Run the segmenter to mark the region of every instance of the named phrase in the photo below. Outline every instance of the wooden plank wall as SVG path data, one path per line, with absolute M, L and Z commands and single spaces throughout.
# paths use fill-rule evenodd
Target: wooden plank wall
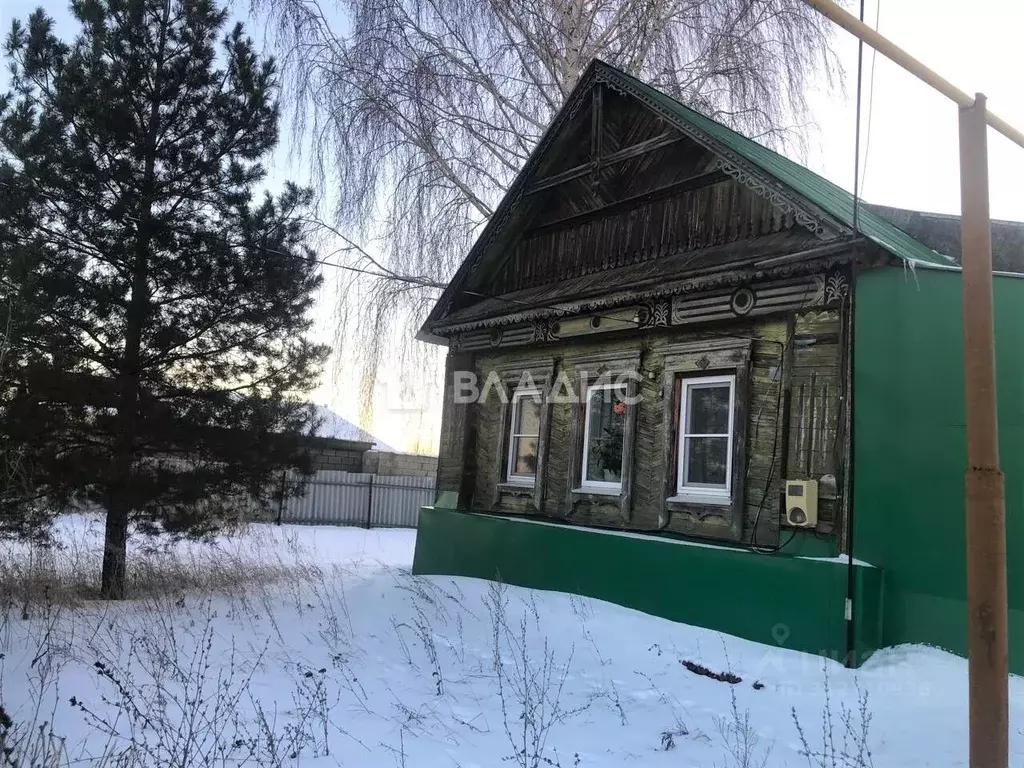
M 794 330 L 792 388 L 792 403 L 788 457 L 789 473 L 798 477 L 818 477 L 832 475 L 838 485 L 843 446 L 841 440 L 842 393 L 840 331 L 840 319 L 837 311 L 808 313 L 798 316 Z M 819 517 L 823 528 L 830 529 L 837 521 L 837 494 L 826 488 L 819 488 Z
M 754 346 L 751 371 L 751 397 L 748 414 L 748 461 L 745 477 L 746 512 L 743 539 L 759 547 L 773 547 L 779 543 L 779 495 L 783 486 L 782 468 L 780 464 L 783 437 L 779 432 L 782 411 L 784 403 L 782 396 L 786 382 L 785 355 L 790 322 L 779 319 L 756 324 L 754 331 L 758 340 Z
M 830 311 L 724 325 L 714 331 L 721 335 L 752 339 L 749 401 L 747 405 L 747 462 L 743 489 L 745 504 L 741 541 L 761 547 L 777 546 L 780 536 L 779 498 L 783 485 L 780 421 L 783 410 L 783 386 L 792 386 L 787 459 L 789 478 L 839 474 L 841 378 L 838 312 Z M 550 437 L 542 514 L 582 524 L 647 531 L 659 530 L 664 512 L 664 474 L 667 461 L 664 444 L 667 414 L 662 399 L 663 350 L 674 343 L 698 338 L 697 333 L 671 329 L 613 338 L 479 353 L 470 363 L 482 382 L 492 370 L 514 368 L 519 360 L 535 362 L 539 355 L 549 355 L 554 369 L 573 381 L 577 359 L 618 349 L 624 358 L 641 350 L 642 400 L 638 406 L 631 510 L 624 524 L 617 499 L 567 502 L 571 479 L 571 446 L 576 411 L 570 403 L 555 403 L 551 410 Z M 467 507 L 519 514 L 536 514 L 530 494 L 495 492 L 503 479 L 500 458 L 507 436 L 507 409 L 503 409 L 496 393 L 474 406 L 445 410 L 438 489 L 459 487 L 455 465 L 462 455 Z M 733 539 L 726 516 L 699 517 L 676 511 L 662 530 L 710 538 Z M 839 505 L 838 499 L 821 500 L 821 532 L 831 531 Z
M 472 355 L 468 353 L 449 353 L 446 360 L 445 384 L 436 486 L 437 493 L 452 492 L 460 494 L 459 507 L 469 507 L 469 499 L 464 493 L 464 485 L 475 474 L 475 458 L 472 447 L 469 443 L 476 431 L 470 429 L 470 418 L 476 416 L 477 409 L 467 404 L 455 404 L 454 399 L 455 392 L 454 379 L 456 372 L 472 370 Z
M 794 227 L 793 217 L 735 181 L 728 180 L 705 188 L 683 191 L 673 196 L 572 225 L 539 227 L 536 232 L 527 232 L 519 242 L 512 257 L 496 280 L 502 292 L 516 290 L 646 261 L 670 254 L 686 252 L 775 233 Z

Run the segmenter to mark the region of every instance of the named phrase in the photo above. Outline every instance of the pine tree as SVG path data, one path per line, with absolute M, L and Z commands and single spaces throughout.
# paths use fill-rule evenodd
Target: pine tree
M 273 60 L 261 57 L 239 24 L 225 33 L 228 14 L 209 0 L 73 0 L 71 10 L 81 29 L 72 43 L 62 42 L 42 9 L 12 27 L 3 47 L 12 72 L 12 91 L 0 100 L 0 283 L 5 306 L 16 307 L 10 327 L 0 423 L 5 451 L 17 445 L 28 471 L 30 493 L 4 493 L 8 513 L 16 523 L 40 497 L 53 509 L 71 501 L 99 504 L 107 510 L 101 593 L 112 598 L 124 597 L 127 536 L 132 525 L 144 533 L 204 536 L 248 503 L 266 507 L 281 489 L 282 468 L 303 465 L 302 436 L 312 428 L 312 410 L 298 399 L 316 384 L 327 350 L 309 340 L 311 306 L 321 279 L 302 218 L 312 193 L 287 184 L 279 196 L 256 193 L 266 176 L 261 161 L 278 141 L 277 71 Z

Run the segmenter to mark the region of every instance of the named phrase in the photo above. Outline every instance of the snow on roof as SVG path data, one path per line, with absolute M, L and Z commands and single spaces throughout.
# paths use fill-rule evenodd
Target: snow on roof
M 397 452 L 394 448 L 388 445 L 372 434 L 367 432 L 334 412 L 325 406 L 316 405 L 316 417 L 323 421 L 317 431 L 317 436 L 335 439 L 374 443 L 374 449 L 378 451 L 391 452 Z

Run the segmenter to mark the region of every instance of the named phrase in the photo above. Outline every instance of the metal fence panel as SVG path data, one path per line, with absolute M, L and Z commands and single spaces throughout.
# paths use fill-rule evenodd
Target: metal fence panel
M 419 508 L 434 502 L 435 477 L 397 476 L 385 476 L 373 475 L 373 500 L 370 526 L 377 527 L 417 527 Z
M 431 504 L 434 499 L 435 479 L 431 477 L 387 476 L 322 469 L 306 479 L 306 495 L 287 499 L 281 513 L 281 521 L 291 523 L 334 525 L 355 525 L 373 527 L 417 527 L 419 507 Z

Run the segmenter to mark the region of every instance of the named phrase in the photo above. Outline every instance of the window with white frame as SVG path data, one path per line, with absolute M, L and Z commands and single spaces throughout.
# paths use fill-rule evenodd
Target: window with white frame
M 541 392 L 537 389 L 523 389 L 514 392 L 511 403 L 511 420 L 509 434 L 507 480 L 512 483 L 533 484 L 536 478 L 541 414 Z
M 586 400 L 582 471 L 582 489 L 613 493 L 621 491 L 624 448 L 624 437 L 627 407 L 625 386 L 619 384 L 591 385 L 587 390 Z
M 733 442 L 734 428 L 735 374 L 694 378 L 684 378 L 682 382 L 677 475 L 677 495 L 683 500 L 700 503 L 727 504 L 731 499 Z

